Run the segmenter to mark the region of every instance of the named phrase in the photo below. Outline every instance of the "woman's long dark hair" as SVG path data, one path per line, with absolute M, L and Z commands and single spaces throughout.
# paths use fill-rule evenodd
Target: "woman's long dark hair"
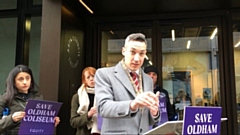
M 15 86 L 15 79 L 17 75 L 21 72 L 25 72 L 29 74 L 31 78 L 31 82 L 28 92 L 28 94 L 32 94 L 37 92 L 38 88 L 38 87 L 35 82 L 34 79 L 32 72 L 30 68 L 24 65 L 17 65 L 17 66 L 13 68 L 10 72 L 6 81 L 6 94 L 5 96 L 6 102 L 9 106 L 11 104 L 13 100 L 15 95 L 18 94 L 18 91 L 16 87 Z

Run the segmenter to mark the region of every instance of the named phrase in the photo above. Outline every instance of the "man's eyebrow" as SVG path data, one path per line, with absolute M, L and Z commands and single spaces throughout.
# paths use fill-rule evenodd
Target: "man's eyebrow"
M 131 47 L 130 50 L 131 50 L 135 51 L 139 49 Z M 146 52 L 148 50 L 144 49 L 142 50 L 139 51 L 141 52 Z

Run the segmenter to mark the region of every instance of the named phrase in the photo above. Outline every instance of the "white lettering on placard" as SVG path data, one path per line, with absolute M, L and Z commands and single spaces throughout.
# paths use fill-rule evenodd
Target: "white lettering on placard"
M 212 121 L 212 114 L 210 113 L 204 114 L 206 113 L 196 113 L 195 116 L 195 123 L 211 123 Z
M 42 129 L 30 129 L 29 132 L 34 133 L 43 133 L 45 131 Z
M 218 126 L 217 124 L 213 124 L 207 125 L 207 124 L 205 125 L 189 125 L 187 128 L 187 133 L 190 134 L 212 134 L 217 133 Z

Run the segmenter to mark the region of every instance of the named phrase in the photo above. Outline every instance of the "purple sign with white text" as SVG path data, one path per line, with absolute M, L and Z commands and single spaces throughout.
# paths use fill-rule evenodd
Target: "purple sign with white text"
M 97 118 L 99 118 L 97 120 L 98 126 L 97 126 L 99 131 L 101 131 L 102 124 L 103 120 L 103 118 L 98 114 Z
M 160 93 L 159 102 L 160 100 L 159 105 L 159 107 L 161 115 L 161 118 L 158 124 L 159 125 L 160 125 L 168 121 L 167 104 L 166 106 L 166 95 L 164 93 Z
M 24 118 L 22 119 L 18 135 L 35 135 L 44 134 L 53 135 L 54 133 L 54 124 L 55 122 L 54 117 L 56 117 L 57 116 L 59 111 L 62 104 L 62 103 L 50 101 L 42 100 L 28 100 L 28 102 L 25 109 L 26 114 Z
M 196 135 L 220 135 L 221 118 L 222 108 L 220 107 L 200 107 L 194 106 L 196 107 L 191 106 L 187 106 L 184 110 L 184 116 L 183 131 L 183 135 L 195 134 Z
M 159 105 L 160 115 L 161 117 L 158 123 L 157 122 L 154 126 L 150 126 L 150 130 L 151 129 L 154 127 L 160 126 L 162 124 L 168 121 L 168 116 L 166 102 L 166 95 L 164 93 L 160 93 L 159 100 Z

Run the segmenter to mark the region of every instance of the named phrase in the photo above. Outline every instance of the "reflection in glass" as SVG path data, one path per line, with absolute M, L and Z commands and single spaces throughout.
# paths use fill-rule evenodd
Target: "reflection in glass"
M 236 94 L 237 110 L 237 115 L 238 113 L 237 117 L 238 125 L 238 134 L 240 134 L 240 43 L 239 45 L 240 41 L 240 20 L 238 19 L 240 15 L 240 14 L 235 14 L 236 23 L 234 24 L 233 25 L 233 39 L 234 55 L 234 62 L 235 72 L 235 76 Z
M 147 55 L 149 60 L 151 60 L 151 48 L 152 44 L 151 37 L 151 29 L 145 29 L 147 30 L 130 31 L 132 30 L 122 31 L 113 31 L 115 30 L 107 31 L 103 31 L 102 34 L 102 38 L 101 43 L 102 47 L 101 54 L 101 67 L 105 67 L 114 66 L 123 58 L 122 52 L 122 48 L 124 45 L 125 39 L 129 34 L 138 32 L 142 33 L 146 36 L 147 40 Z M 146 61 L 143 63 L 147 64 Z
M 42 0 L 33 0 L 33 5 L 42 5 Z
M 15 63 L 16 44 L 16 40 L 17 22 L 17 18 L 2 18 L 4 19 L 0 19 L 0 32 L 1 30 L 0 37 L 1 44 L 0 47 L 0 61 L 1 65 L 0 72 L 0 94 L 4 93 L 5 91 L 5 84 L 7 77 L 8 74 L 11 68 L 12 69 L 14 67 Z
M 162 59 L 162 69 L 163 87 L 168 90 L 171 101 L 176 111 L 179 115 L 179 119 L 181 119 L 181 115 L 183 112 L 184 106 L 220 106 L 219 95 L 219 91 L 218 66 L 217 51 L 218 53 L 217 27 L 211 26 L 198 26 L 200 27 L 186 28 L 178 27 L 180 28 L 162 27 L 162 48 L 163 52 Z M 173 29 L 175 33 L 172 34 Z M 175 35 L 174 39 L 172 36 Z M 212 35 L 212 39 L 210 38 Z
M 29 66 L 32 69 L 35 80 L 35 81 L 38 85 L 39 80 L 39 76 L 40 60 L 40 48 L 41 32 L 41 17 L 32 17 L 31 20 L 30 37 L 29 54 Z
M 13 9 L 17 9 L 17 0 L 1 0 L 0 5 L 0 10 L 4 10 Z

